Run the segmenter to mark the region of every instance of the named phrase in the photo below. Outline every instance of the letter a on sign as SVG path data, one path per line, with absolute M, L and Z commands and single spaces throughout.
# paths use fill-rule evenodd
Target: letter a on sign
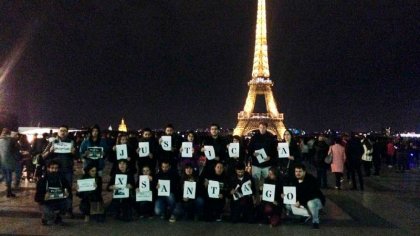
M 279 158 L 288 158 L 290 156 L 289 145 L 287 142 L 285 143 L 278 143 L 277 149 L 278 151 Z
M 170 196 L 170 180 L 160 180 L 158 181 L 159 187 L 158 192 L 158 196 Z
M 296 204 L 296 187 L 292 186 L 284 186 L 283 188 L 283 192 L 284 196 L 283 201 L 284 204 Z

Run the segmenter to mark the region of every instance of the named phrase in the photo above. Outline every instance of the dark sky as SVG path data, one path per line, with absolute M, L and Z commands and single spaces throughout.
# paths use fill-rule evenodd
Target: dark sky
M 115 128 L 123 116 L 131 129 L 146 127 L 158 128 L 171 121 L 178 129 L 204 127 L 213 122 L 232 128 L 236 125 L 237 113 L 243 108 L 248 90 L 247 83 L 251 78 L 257 2 L 249 0 L 176 0 L 110 1 L 68 1 L 0 1 L 0 63 L 4 63 L 19 42 L 28 40 L 25 51 L 11 73 L 1 85 L 5 91 L 2 105 L 18 115 L 21 126 L 35 125 L 52 126 L 66 123 L 73 127 L 89 126 L 96 123 L 105 128 L 111 124 Z M 360 1 L 356 4 L 345 1 L 321 1 L 267 0 L 267 18 L 270 73 L 279 110 L 284 113 L 286 126 L 314 131 L 330 128 L 340 130 L 379 130 L 383 127 L 390 126 L 400 130 L 420 130 L 419 7 L 418 1 Z M 265 108 L 260 100 L 255 112 L 263 112 Z

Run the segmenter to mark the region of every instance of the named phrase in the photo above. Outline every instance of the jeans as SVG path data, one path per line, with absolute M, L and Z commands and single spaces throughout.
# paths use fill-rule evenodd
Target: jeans
M 270 167 L 262 167 L 264 168 L 258 167 L 253 165 L 252 168 L 252 176 L 258 189 L 260 189 L 260 187 L 262 187 L 263 182 L 265 178 L 267 178 Z
M 307 202 L 307 209 L 312 218 L 312 223 L 317 223 L 318 225 L 320 221 L 319 218 L 319 210 L 323 208 L 321 200 L 317 198 L 316 198 Z M 288 210 L 291 211 L 291 205 L 289 204 L 287 204 L 285 205 Z
M 169 214 L 173 214 L 174 208 L 175 210 L 176 204 L 175 195 L 172 193 L 170 193 L 170 196 L 161 196 L 157 197 L 157 199 L 155 203 L 155 215 L 160 216 L 166 216 L 167 209 L 168 211 L 169 209 Z
M 2 168 L 4 179 L 5 177 L 6 184 L 9 188 L 11 186 L 12 182 L 12 175 L 13 171 L 12 169 Z
M 175 209 L 177 215 L 183 215 L 187 218 L 191 218 L 195 216 L 201 217 L 203 215 L 204 203 L 204 199 L 201 197 L 196 197 L 196 199 L 190 199 L 187 201 L 182 201 L 182 209 L 176 210 Z

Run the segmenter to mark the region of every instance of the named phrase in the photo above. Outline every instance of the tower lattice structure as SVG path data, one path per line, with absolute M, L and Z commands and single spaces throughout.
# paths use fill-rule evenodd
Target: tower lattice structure
M 277 135 L 280 139 L 286 129 L 283 122 L 284 118 L 283 113 L 279 113 L 273 94 L 272 89 L 274 84 L 270 77 L 268 58 L 267 36 L 266 29 L 266 9 L 265 0 L 258 0 L 258 7 L 256 29 L 255 49 L 254 54 L 252 76 L 251 80 L 248 83 L 249 89 L 245 104 L 243 111 L 238 113 L 238 123 L 233 133 L 235 135 L 246 135 L 252 131 L 258 129 L 259 123 L 264 122 L 268 123 L 268 131 Z M 264 95 L 267 112 L 265 113 L 254 113 L 254 109 L 257 96 L 261 96 Z

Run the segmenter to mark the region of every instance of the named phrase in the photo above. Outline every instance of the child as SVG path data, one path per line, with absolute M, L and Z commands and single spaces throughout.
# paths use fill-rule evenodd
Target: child
M 84 170 L 84 174 L 81 179 L 95 179 L 95 190 L 90 191 L 86 191 L 80 192 L 78 187 L 77 197 L 81 198 L 80 207 L 79 205 L 80 210 L 84 216 L 84 221 L 89 222 L 91 214 L 95 217 L 98 222 L 103 222 L 105 217 L 104 213 L 102 193 L 102 178 L 98 174 L 97 169 L 94 164 L 89 164 Z
M 153 218 L 153 214 L 155 201 L 156 197 L 156 182 L 149 166 L 143 166 L 142 171 L 142 175 L 145 175 L 149 177 L 149 183 L 150 191 L 152 191 L 152 201 L 150 202 L 148 201 L 136 202 L 136 208 L 138 215 L 142 218 L 146 217 Z M 137 183 L 136 186 L 136 192 L 140 191 L 139 190 L 139 183 Z M 139 180 L 140 182 L 140 177 Z

